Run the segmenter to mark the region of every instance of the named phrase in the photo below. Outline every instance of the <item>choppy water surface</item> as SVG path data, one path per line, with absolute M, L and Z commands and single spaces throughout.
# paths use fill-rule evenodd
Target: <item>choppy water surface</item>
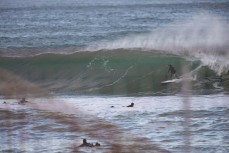
M 229 153 L 228 93 L 229 89 L 229 4 L 228 0 L 176 0 L 172 1 L 144 0 L 48 0 L 0 0 L 0 136 L 1 152 L 112 152 L 180 152 Z M 161 82 L 170 79 L 168 73 L 168 64 L 172 64 L 177 72 L 177 77 L 190 80 L 167 84 L 161 84 Z M 102 146 L 91 148 L 77 148 L 85 137 L 91 142 L 100 142 Z M 19 98 L 27 97 L 30 103 L 23 105 L 16 104 Z M 133 108 L 122 107 L 128 105 L 132 102 L 136 103 Z M 185 97 L 187 93 L 191 98 Z
M 183 96 L 147 97 L 90 97 L 70 97 L 66 98 L 60 97 L 56 99 L 34 99 L 31 104 L 21 105 L 16 104 L 14 100 L 6 100 L 7 104 L 1 104 L 1 123 L 0 132 L 3 137 L 1 141 L 2 146 L 1 151 L 32 152 L 41 152 L 45 151 L 52 152 L 69 152 L 75 149 L 86 136 L 91 143 L 99 142 L 103 145 L 98 148 L 80 149 L 77 151 L 102 152 L 111 151 L 112 144 L 119 143 L 125 146 L 131 143 L 137 146 L 142 142 L 146 143 L 144 148 L 138 147 L 132 151 L 139 152 L 148 152 L 153 149 L 146 148 L 148 145 L 155 148 L 156 152 L 184 152 L 186 147 L 184 143 L 186 139 L 184 126 L 188 123 L 188 127 L 191 152 L 221 152 L 225 153 L 229 151 L 228 145 L 229 139 L 228 134 L 229 130 L 228 121 L 229 114 L 228 103 L 228 96 L 224 95 L 212 95 L 208 96 L 197 96 L 189 98 L 190 113 L 189 122 L 185 122 L 188 111 L 184 109 Z M 133 108 L 125 107 L 132 102 L 136 103 Z M 131 145 L 126 150 L 131 151 Z
M 110 0 L 90 0 L 86 1 L 80 0 L 69 0 L 63 1 L 57 0 L 35 0 L 31 1 L 25 0 L 2 0 L 0 3 L 0 41 L 1 39 L 0 49 L 1 53 L 21 55 L 25 51 L 30 51 L 25 54 L 53 52 L 56 53 L 80 50 L 84 47 L 88 47 L 96 45 L 103 46 L 104 43 L 116 41 L 125 37 L 132 38 L 151 33 L 153 31 L 157 33 L 159 28 L 166 29 L 175 28 L 180 34 L 180 39 L 192 41 L 197 40 L 199 41 L 204 40 L 201 36 L 208 35 L 214 35 L 214 38 L 210 37 L 208 38 L 220 41 L 228 40 L 226 28 L 221 21 L 228 21 L 228 12 L 229 4 L 227 0 L 213 1 L 215 0 L 193 0 L 183 1 L 179 0 L 173 1 L 162 1 L 154 0 L 132 1 L 126 0 L 122 1 Z M 160 42 L 169 43 L 163 39 L 172 39 L 171 42 L 176 43 L 172 30 L 171 32 L 165 31 L 159 34 L 153 35 L 148 37 L 138 38 L 138 43 L 128 44 L 125 43 L 125 47 L 135 47 L 139 42 L 145 42 L 138 47 L 145 47 L 145 43 L 154 44 L 160 44 Z M 123 47 L 123 44 L 118 43 L 116 47 Z M 184 22 L 188 31 L 182 28 Z M 192 38 L 186 38 L 192 34 L 196 35 Z M 188 43 L 178 41 L 179 44 Z M 156 41 L 154 37 L 158 38 Z

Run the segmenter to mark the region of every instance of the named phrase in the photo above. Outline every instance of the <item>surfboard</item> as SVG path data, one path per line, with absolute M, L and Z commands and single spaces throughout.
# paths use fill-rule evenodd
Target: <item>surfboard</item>
M 196 75 L 193 77 L 183 77 L 169 80 L 163 81 L 160 83 L 163 84 L 176 83 L 178 83 L 184 81 L 192 81 L 196 80 Z
M 181 79 L 174 79 L 170 80 L 162 81 L 161 84 L 165 84 L 177 82 Z

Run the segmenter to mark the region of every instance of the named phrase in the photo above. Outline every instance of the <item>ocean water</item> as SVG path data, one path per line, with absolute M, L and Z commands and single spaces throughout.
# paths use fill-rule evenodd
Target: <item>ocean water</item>
M 229 97 L 222 94 L 194 96 L 189 97 L 189 109 L 187 109 L 184 100 L 187 97 L 179 96 L 131 97 L 124 97 L 78 96 L 47 98 L 42 98 L 30 99 L 31 102 L 24 105 L 19 105 L 15 99 L 4 100 L 8 103 L 4 105 L 1 99 L 0 107 L 1 115 L 0 126 L 1 142 L 1 152 L 97 152 L 145 152 L 143 153 L 152 152 L 197 152 L 216 153 L 214 152 L 224 153 L 228 152 L 228 144 L 229 140 L 228 135 L 228 122 L 229 112 L 228 103 Z M 99 147 L 88 148 L 78 147 L 82 142 L 83 138 L 87 138 L 89 142 L 94 144 L 98 142 L 102 145 Z M 133 108 L 127 107 L 131 102 L 135 103 Z M 186 115 L 188 115 L 189 122 L 188 123 Z M 189 145 L 185 144 L 188 139 Z
M 225 0 L 172 0 L 144 0 L 140 1 L 132 0 L 0 0 L 0 7 L 0 136 L 1 152 L 148 152 L 212 152 L 225 153 L 229 152 L 228 106 L 229 78 L 229 2 Z M 176 68 L 178 80 L 173 83 L 165 84 L 160 83 L 170 79 L 168 75 L 168 64 L 172 64 Z M 85 148 L 78 148 L 84 138 L 91 142 L 101 142 L 101 147 Z M 29 103 L 22 105 L 17 103 L 22 97 L 26 97 Z M 133 108 L 126 108 L 132 102 L 136 103 Z

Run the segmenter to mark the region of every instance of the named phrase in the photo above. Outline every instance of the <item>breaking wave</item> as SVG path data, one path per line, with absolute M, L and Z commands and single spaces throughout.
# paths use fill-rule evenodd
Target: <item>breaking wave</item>
M 172 64 L 176 68 L 178 77 L 186 75 L 182 71 L 182 67 L 185 66 L 189 67 L 189 72 L 192 76 L 196 76 L 197 80 L 192 82 L 192 92 L 196 94 L 206 94 L 217 91 L 228 91 L 229 81 L 228 73 L 226 72 L 221 75 L 217 75 L 217 72 L 210 69 L 212 65 L 207 66 L 197 59 L 190 60 L 185 57 L 172 55 L 161 53 L 159 51 L 145 52 L 141 50 L 129 50 L 120 49 L 111 51 L 103 50 L 95 52 L 79 52 L 67 55 L 57 54 L 44 54 L 36 56 L 26 57 L 0 57 L 0 68 L 24 80 L 26 80 L 50 92 L 57 94 L 78 94 L 115 95 L 161 95 L 176 94 L 181 92 L 181 83 L 163 85 L 161 82 L 169 79 L 168 73 L 168 64 Z M 1 90 L 0 93 L 4 95 L 5 88 L 1 86 Z M 8 80 L 8 82 L 12 82 L 17 85 L 13 79 L 12 80 Z M 1 76 L 2 80 L 4 83 L 4 77 Z

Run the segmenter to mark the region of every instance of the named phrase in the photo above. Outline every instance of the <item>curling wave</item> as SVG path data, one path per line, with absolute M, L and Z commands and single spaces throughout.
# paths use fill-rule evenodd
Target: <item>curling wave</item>
M 182 72 L 182 67 L 185 65 L 190 68 L 189 72 L 194 76 L 197 76 L 197 80 L 192 82 L 192 92 L 198 94 L 203 94 L 215 92 L 224 91 L 228 91 L 229 83 L 229 77 L 228 72 L 222 73 L 222 75 L 217 75 L 217 72 L 210 69 L 210 65 L 208 66 L 204 65 L 200 60 L 192 58 L 192 60 L 185 58 L 187 57 L 165 54 L 159 51 L 145 52 L 141 50 L 135 50 L 120 49 L 116 50 L 103 50 L 95 52 L 79 52 L 72 54 L 65 55 L 61 54 L 44 54 L 36 56 L 26 57 L 0 57 L 0 68 L 11 73 L 40 87 L 56 94 L 78 94 L 117 95 L 159 95 L 176 94 L 180 92 L 181 90 L 182 83 L 162 85 L 161 82 L 169 79 L 168 73 L 168 64 L 172 64 L 176 68 L 178 76 L 185 76 Z M 4 82 L 4 78 L 0 81 Z M 4 91 L 0 91 L 1 95 Z

